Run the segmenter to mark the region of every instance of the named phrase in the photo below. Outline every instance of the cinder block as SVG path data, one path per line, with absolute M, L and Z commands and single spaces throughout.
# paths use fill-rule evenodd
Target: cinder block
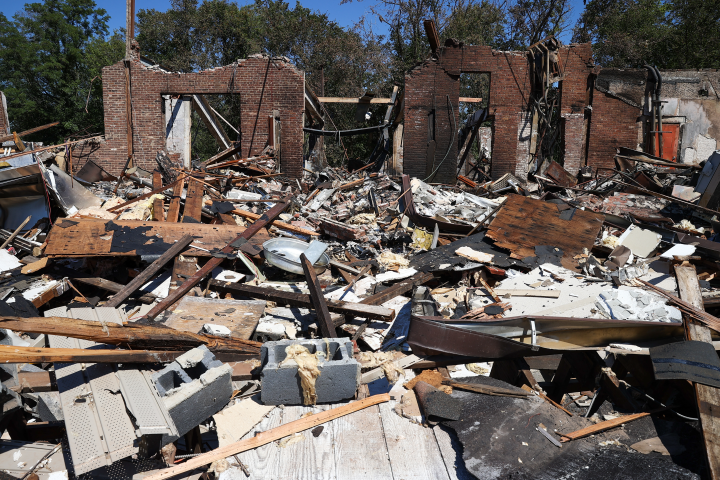
M 231 398 L 232 394 L 232 368 L 216 359 L 212 353 L 204 346 L 200 346 L 185 353 L 163 369 L 153 374 L 152 379 L 178 431 L 178 435 L 182 436 L 196 426 L 225 407 Z M 162 443 L 174 440 L 169 438 Z
M 286 359 L 286 347 L 299 343 L 307 348 L 312 353 L 321 352 L 317 366 L 321 373 L 316 380 L 317 403 L 326 403 L 342 401 L 354 397 L 360 378 L 360 365 L 352 356 L 353 349 L 351 339 L 321 339 L 303 340 L 284 340 L 273 342 L 267 342 L 261 347 L 262 381 L 261 399 L 264 404 L 275 405 L 298 405 L 303 403 L 303 397 L 297 365 L 292 361 L 280 366 L 281 362 Z

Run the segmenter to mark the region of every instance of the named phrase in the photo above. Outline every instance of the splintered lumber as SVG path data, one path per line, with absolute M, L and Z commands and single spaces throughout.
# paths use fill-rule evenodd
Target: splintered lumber
M 240 144 L 237 144 L 226 149 L 211 157 L 199 165 L 199 169 L 204 169 L 208 165 L 212 164 L 214 162 L 218 162 L 230 157 L 240 152 L 242 148 Z
M 305 308 L 312 308 L 310 295 L 284 291 L 245 284 L 231 283 L 218 280 L 210 280 L 210 286 L 221 293 L 227 293 L 275 302 L 279 305 L 290 305 Z M 390 322 L 394 319 L 395 314 L 394 310 L 372 304 L 355 303 L 343 301 L 326 300 L 327 308 L 331 312 L 357 317 Z
M 119 292 L 126 287 L 121 284 L 98 277 L 71 277 L 73 282 L 75 281 L 103 289 L 115 293 Z M 147 304 L 153 303 L 157 297 L 151 293 L 146 293 L 137 298 L 140 302 Z
M 606 421 L 601 422 L 591 426 L 566 434 L 559 434 L 563 437 L 560 442 L 565 442 L 581 438 L 614 428 L 624 424 L 650 415 L 655 412 L 644 412 L 642 413 L 627 415 Z
M 604 215 L 578 209 L 570 209 L 560 212 L 557 205 L 523 196 L 510 194 L 490 224 L 486 236 L 495 241 L 495 245 L 510 250 L 512 258 L 521 259 L 536 256 L 535 246 L 549 246 L 559 248 L 564 253 L 561 262 L 566 269 L 577 270 L 577 263 L 573 257 L 583 253 L 583 249 L 589 249 L 593 246 L 604 220 Z
M 706 456 L 711 478 L 716 479 L 720 478 L 720 389 L 711 386 L 695 383 L 696 398 L 706 450 Z M 682 266 L 676 265 L 675 270 L 678 287 L 681 299 L 703 313 L 703 304 L 702 293 L 694 266 Z M 683 317 L 685 322 L 686 336 L 687 340 L 701 341 L 711 343 L 712 341 L 710 329 L 684 312 Z
M 172 187 L 184 177 L 179 178 L 174 182 L 158 189 L 156 189 L 148 193 L 141 195 L 123 203 L 107 210 L 110 212 L 113 213 L 118 213 L 125 209 L 126 207 L 139 201 L 148 198 L 153 195 L 162 193 L 166 190 Z
M 693 321 L 698 322 L 720 333 L 720 319 L 704 311 L 704 303 L 701 296 L 699 304 L 694 297 L 697 295 L 694 288 L 691 288 L 692 282 L 692 278 L 686 280 L 686 276 L 690 275 L 690 271 L 684 268 L 676 269 L 676 276 L 682 277 L 683 281 L 679 288 L 682 288 L 681 295 L 684 290 L 688 300 L 679 298 L 664 290 L 650 283 L 640 279 L 634 279 L 637 281 L 666 298 L 680 309 L 682 313 L 692 318 Z
M 153 200 L 153 206 L 152 219 L 156 221 L 165 221 L 164 214 L 164 202 L 163 198 L 157 198 Z M 162 176 L 160 170 L 155 170 L 153 173 L 153 189 L 158 189 L 162 187 Z
M 323 336 L 323 338 L 337 338 L 336 330 L 331 318 L 322 290 L 320 283 L 316 275 L 313 265 L 308 259 L 304 252 L 300 256 L 300 260 L 308 287 L 312 304 L 317 316 L 317 322 Z
M 16 364 L 21 363 L 48 363 L 52 362 L 75 363 L 164 363 L 171 362 L 185 351 L 159 351 L 137 350 L 103 349 L 44 348 L 24 347 L 0 345 L 0 357 L 4 363 Z
M 201 223 L 202 215 L 202 209 L 204 189 L 204 185 L 197 179 L 189 177 L 182 221 L 184 223 Z
M 13 240 L 30 220 L 32 216 L 28 216 L 15 230 L 5 242 L 0 247 L 0 249 L 6 249 L 4 248 L 13 241 Z
M 173 189 L 172 196 L 167 214 L 166 221 L 175 223 L 178 222 L 181 203 L 181 198 L 182 192 L 184 188 L 185 182 L 185 178 L 183 178 L 177 183 L 176 183 Z
M 224 259 L 223 257 L 213 257 L 198 271 L 191 277 L 186 280 L 174 291 L 147 313 L 143 318 L 151 320 L 178 301 L 215 268 L 221 264 Z M 235 248 L 239 248 L 286 209 L 289 204 L 289 200 L 285 200 L 277 204 L 271 209 L 263 215 L 232 241 L 227 244 L 219 253 L 227 255 L 232 254 Z
M 487 385 L 462 383 L 450 380 L 443 380 L 441 384 L 451 386 L 460 389 L 493 396 L 505 396 L 521 398 L 526 398 L 532 394 L 529 392 Z
M 5 316 L 0 318 L 0 328 L 5 328 L 17 332 L 38 333 L 63 336 L 93 341 L 99 343 L 147 349 L 168 350 L 187 350 L 202 345 L 215 352 L 250 354 L 259 354 L 261 343 L 230 337 L 219 337 L 175 330 L 169 327 L 145 325 L 134 323 L 125 323 L 121 325 L 113 323 L 102 324 L 97 322 L 61 317 L 19 317 Z
M 298 227 L 279 220 L 275 220 L 269 225 L 271 225 L 284 230 L 304 235 L 318 236 L 320 234 L 316 232 Z M 248 219 L 255 220 L 259 219 L 262 215 L 257 214 L 247 211 L 239 209 L 235 209 L 228 212 Z
M 158 273 L 164 266 L 180 254 L 194 239 L 192 235 L 185 235 L 149 266 L 138 275 L 119 292 L 114 295 L 104 306 L 115 308 L 119 306 L 132 295 L 135 291 L 139 289 Z
M 433 273 L 419 272 L 409 278 L 396 284 L 378 293 L 366 298 L 361 301 L 362 304 L 371 305 L 381 305 L 387 301 L 392 299 L 409 291 L 415 286 L 425 284 L 434 278 Z
M 41 131 L 58 125 L 60 122 L 55 122 L 33 128 L 32 129 L 26 130 L 19 133 L 15 133 L 10 135 L 0 136 L 0 142 L 10 141 L 14 140 L 14 136 L 20 137 Z
M 317 97 L 320 102 L 325 103 L 348 103 L 355 104 L 359 103 L 380 104 L 391 104 L 393 103 L 391 98 L 379 98 L 375 97 L 371 98 L 355 97 Z
M 390 394 L 379 394 L 339 407 L 301 418 L 258 434 L 251 438 L 234 443 L 211 451 L 193 458 L 181 464 L 164 470 L 146 477 L 145 480 L 161 480 L 170 478 L 181 473 L 189 471 L 242 452 L 254 449 L 280 439 L 315 427 L 349 414 L 390 400 Z

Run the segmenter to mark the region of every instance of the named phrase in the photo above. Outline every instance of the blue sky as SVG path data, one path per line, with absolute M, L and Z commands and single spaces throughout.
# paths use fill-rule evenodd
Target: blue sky
M 374 0 L 354 1 L 341 5 L 339 0 L 302 0 L 300 3 L 307 8 L 327 14 L 329 18 L 335 21 L 342 26 L 351 26 L 367 12 L 369 6 L 375 3 Z M 106 10 L 110 16 L 110 31 L 125 26 L 125 0 L 95 0 L 98 5 Z M 136 0 L 136 9 L 155 9 L 161 11 L 167 10 L 170 5 L 170 0 Z M 570 28 L 574 25 L 583 8 L 583 0 L 570 0 L 573 10 L 570 17 Z M 7 17 L 11 17 L 22 3 L 18 2 L 6 1 L 8 2 L 0 2 L 0 9 Z M 373 26 L 376 33 L 384 33 L 379 23 L 376 19 Z M 570 34 L 560 38 L 563 43 L 570 43 Z M 237 1 L 238 4 L 243 5 L 251 2 Z

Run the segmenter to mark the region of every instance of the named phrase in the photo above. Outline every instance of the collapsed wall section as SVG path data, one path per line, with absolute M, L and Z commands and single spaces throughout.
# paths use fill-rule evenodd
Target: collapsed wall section
M 303 118 L 304 110 L 304 73 L 298 70 L 287 59 L 256 55 L 231 65 L 194 73 L 169 73 L 145 66 L 137 59 L 131 60 L 131 91 L 134 158 L 138 167 L 154 170 L 156 153 L 166 147 L 166 129 L 162 95 L 203 94 L 239 94 L 241 105 L 240 139 L 243 157 L 259 154 L 268 143 L 268 119 L 275 109 L 279 113 L 281 128 L 281 171 L 289 177 L 298 178 L 302 175 Z M 93 160 L 111 173 L 119 174 L 127 159 L 126 81 L 124 61 L 103 68 L 103 93 L 106 142 L 93 155 Z

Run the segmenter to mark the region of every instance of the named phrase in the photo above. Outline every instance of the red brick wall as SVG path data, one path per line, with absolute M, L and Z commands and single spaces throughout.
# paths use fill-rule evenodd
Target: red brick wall
M 585 145 L 586 141 L 585 122 L 585 108 L 588 104 L 588 83 L 593 68 L 591 44 L 574 44 L 561 47 L 558 54 L 559 69 L 566 74 L 561 84 L 561 115 L 563 124 L 564 168 L 572 174 L 577 174 L 580 168 L 585 165 Z
M 587 164 L 595 168 L 599 167 L 614 168 L 614 157 L 617 147 L 623 147 L 636 148 L 638 137 L 638 125 L 637 120 L 641 113 L 639 109 L 628 104 L 596 90 L 593 94 L 591 121 L 589 129 L 588 159 Z
M 134 152 L 137 166 L 154 170 L 157 151 L 165 148 L 165 128 L 161 94 L 226 94 L 232 92 L 239 94 L 241 103 L 241 134 L 242 156 L 258 154 L 268 142 L 268 117 L 274 109 L 279 110 L 281 126 L 281 169 L 287 176 L 298 178 L 302 175 L 303 116 L 304 108 L 304 73 L 285 61 L 257 55 L 240 61 L 237 66 L 231 65 L 191 74 L 166 73 L 146 68 L 138 61 L 132 60 L 131 73 Z M 124 65 L 122 61 L 103 69 L 103 93 L 106 141 L 92 158 L 111 173 L 118 174 L 127 160 L 127 143 Z
M 456 178 L 457 162 L 457 133 L 453 136 L 453 128 L 456 133 L 459 126 L 458 100 L 459 96 L 459 76 L 447 73 L 436 61 L 428 61 L 407 73 L 405 79 L 404 144 L 404 173 L 423 180 L 437 168 L 437 172 L 430 181 L 440 183 L 454 183 Z M 435 152 L 433 160 L 427 160 L 429 137 L 429 115 L 434 110 Z

